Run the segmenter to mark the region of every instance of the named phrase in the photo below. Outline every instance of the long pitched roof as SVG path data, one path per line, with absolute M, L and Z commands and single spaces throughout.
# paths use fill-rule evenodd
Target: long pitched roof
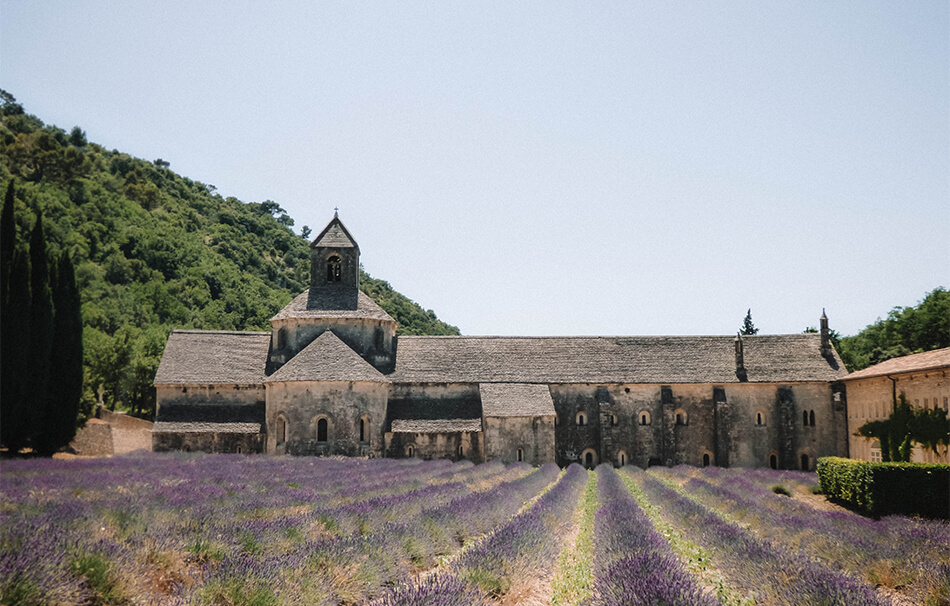
M 843 379 L 847 381 L 859 379 L 904 373 L 919 372 L 944 368 L 950 368 L 950 347 L 890 359 L 880 363 L 850 374 Z
M 481 419 L 439 419 L 435 420 L 423 419 L 396 419 L 392 421 L 391 429 L 392 433 L 439 433 L 462 432 L 481 432 Z
M 484 417 L 513 417 L 552 416 L 556 414 L 548 385 L 538 384 L 500 383 L 482 383 L 479 387 Z
M 734 336 L 584 337 L 404 337 L 399 337 L 395 372 L 388 377 L 395 383 L 434 382 L 494 383 L 737 383 Z M 749 382 L 793 382 L 838 380 L 847 374 L 837 353 L 831 363 L 821 355 L 819 334 L 802 334 L 749 336 L 743 337 L 745 366 Z
M 176 330 L 170 334 L 154 380 L 155 385 L 167 384 L 188 385 L 211 384 L 261 384 L 265 377 L 265 365 L 269 347 L 270 333 L 260 332 Z
M 358 318 L 373 319 L 395 323 L 394 319 L 390 316 L 371 298 L 361 291 L 357 291 L 355 308 L 344 301 L 353 293 L 346 292 L 344 288 L 331 287 L 318 289 L 310 289 L 298 295 L 274 316 L 271 321 L 295 318 L 320 319 Z
M 328 329 L 264 381 L 268 383 L 294 381 L 361 381 L 381 383 L 389 383 L 388 379 L 363 359 L 352 349 L 343 342 L 332 331 Z

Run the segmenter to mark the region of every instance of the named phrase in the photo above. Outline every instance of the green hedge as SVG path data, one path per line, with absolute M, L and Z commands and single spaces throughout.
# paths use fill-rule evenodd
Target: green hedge
M 950 519 L 950 464 L 898 463 L 878 463 L 834 457 L 825 457 L 818 460 L 817 469 L 822 492 L 831 499 L 854 507 L 876 517 L 895 514 L 908 515 L 919 515 L 932 518 Z

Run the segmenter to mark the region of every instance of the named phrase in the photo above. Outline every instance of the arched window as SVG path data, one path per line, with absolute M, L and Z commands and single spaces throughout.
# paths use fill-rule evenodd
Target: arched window
M 810 462 L 808 454 L 801 454 L 801 470 L 806 471 L 810 471 Z
M 642 426 L 647 426 L 651 424 L 651 416 L 649 411 L 641 411 L 639 415 L 639 424 Z
M 809 425 L 811 426 L 815 426 L 815 412 L 816 411 L 812 410 L 809 413 Z
M 766 425 L 765 420 L 765 415 L 763 411 L 759 410 L 760 411 L 756 411 L 756 423 L 755 421 L 756 426 L 762 426 Z
M 776 454 L 770 454 L 769 459 L 769 464 L 770 468 L 774 470 L 778 469 L 777 456 Z
M 524 461 L 524 453 L 522 448 L 518 448 L 517 451 L 517 461 L 520 462 Z
M 340 282 L 342 273 L 341 268 L 341 258 L 337 255 L 333 254 L 327 260 L 327 282 Z
M 803 426 L 807 427 L 809 425 L 808 420 L 808 411 L 806 410 L 807 411 L 803 411 Z
M 236 448 L 235 452 L 238 454 L 243 454 L 243 450 L 242 446 L 238 445 Z
M 710 464 L 710 457 L 709 453 L 704 453 L 702 459 L 702 463 L 703 467 L 708 467 Z
M 320 418 L 317 423 L 317 442 L 328 442 L 328 420 L 325 418 Z
M 587 425 L 587 420 L 586 413 L 582 411 L 577 413 L 576 420 L 576 424 L 579 426 L 583 426 Z
M 459 457 L 464 457 L 464 450 L 463 445 L 459 444 L 457 452 Z
M 276 423 L 275 431 L 276 435 L 276 442 L 279 444 L 286 442 L 286 433 L 287 425 L 286 421 L 283 416 L 278 416 Z
M 675 412 L 675 424 L 683 426 L 688 424 L 688 419 L 686 411 L 682 409 L 677 409 Z
M 359 442 L 368 442 L 368 423 L 366 417 L 359 418 Z
M 414 446 L 409 444 L 406 448 L 406 453 L 407 457 L 414 457 Z
M 624 467 L 627 463 L 627 459 L 625 451 L 620 451 L 618 454 L 617 460 L 618 464 L 618 467 Z

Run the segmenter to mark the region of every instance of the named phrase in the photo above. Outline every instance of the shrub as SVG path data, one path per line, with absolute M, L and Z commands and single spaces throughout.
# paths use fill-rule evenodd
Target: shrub
M 876 517 L 898 514 L 905 515 L 920 515 L 933 518 L 950 518 L 950 464 L 898 463 L 877 463 L 834 457 L 819 458 L 817 468 L 821 489 L 829 498 L 854 507 Z
M 775 494 L 789 497 L 791 494 L 788 488 L 781 484 L 775 484 L 770 487 L 770 490 Z

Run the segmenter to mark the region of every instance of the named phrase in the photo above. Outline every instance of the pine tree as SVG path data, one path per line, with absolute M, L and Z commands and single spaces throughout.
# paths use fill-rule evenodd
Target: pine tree
M 49 279 L 49 268 L 42 214 L 38 212 L 31 236 L 29 249 L 30 263 L 30 337 L 28 341 L 28 357 L 31 365 L 30 380 L 31 388 L 28 393 L 27 414 L 31 421 L 31 436 L 38 440 L 34 445 L 34 449 L 46 455 L 49 445 L 43 440 L 52 417 L 48 392 L 50 366 L 49 365 L 53 336 L 52 328 L 53 310 Z
M 11 453 L 15 453 L 28 444 L 31 429 L 26 399 L 30 389 L 30 358 L 27 351 L 30 337 L 30 276 L 31 272 L 29 255 L 23 250 L 15 252 L 10 273 L 10 285 L 7 302 L 3 306 L 4 331 L 0 340 L 0 441 Z
M 758 333 L 758 329 L 754 325 L 752 319 L 751 313 L 751 309 L 749 309 L 744 319 L 743 325 L 740 331 L 740 334 L 745 335 L 755 335 Z
M 50 366 L 52 376 L 49 385 L 49 402 L 51 414 L 48 425 L 48 437 L 44 440 L 47 450 L 54 452 L 67 445 L 75 435 L 83 382 L 83 359 L 81 302 L 75 279 L 74 267 L 67 251 L 63 251 L 51 272 L 51 289 L 54 308 L 53 329 L 57 344 L 51 349 Z

